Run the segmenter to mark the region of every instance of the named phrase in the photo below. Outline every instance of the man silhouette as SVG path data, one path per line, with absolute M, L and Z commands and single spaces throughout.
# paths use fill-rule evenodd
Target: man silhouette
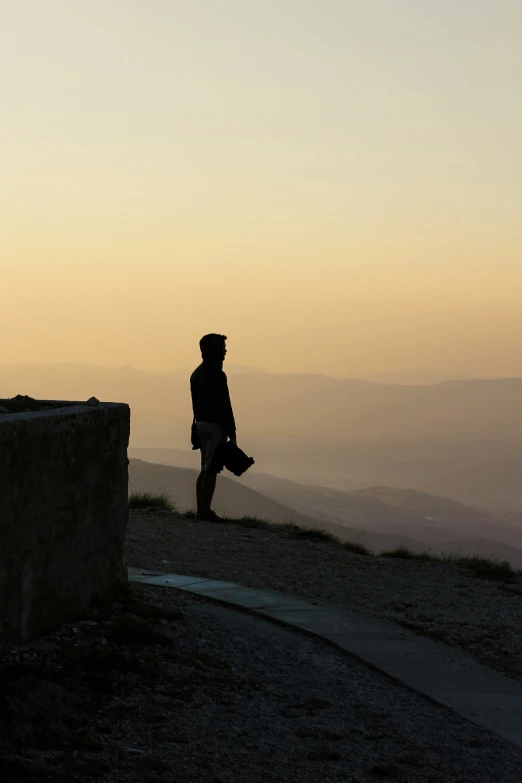
M 227 336 L 216 334 L 207 334 L 199 341 L 203 361 L 192 374 L 190 380 L 192 403 L 197 435 L 201 451 L 201 471 L 196 482 L 197 504 L 196 520 L 218 522 L 223 521 L 211 509 L 218 471 L 213 461 L 217 447 L 228 439 L 236 446 L 236 427 L 228 388 L 227 377 L 223 369 L 223 363 L 227 352 L 226 345 Z

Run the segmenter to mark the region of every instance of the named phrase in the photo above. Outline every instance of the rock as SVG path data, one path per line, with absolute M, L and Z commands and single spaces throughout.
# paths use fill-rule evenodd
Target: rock
M 85 404 L 94 407 L 99 406 L 100 402 L 99 401 L 96 397 L 92 397 L 88 400 L 87 400 Z
M 59 646 L 55 643 L 44 640 L 37 640 L 30 643 L 27 647 L 28 649 L 48 654 L 54 652 L 59 649 Z
M 9 414 L 10 412 L 9 410 L 2 406 L 0 406 L 0 414 Z

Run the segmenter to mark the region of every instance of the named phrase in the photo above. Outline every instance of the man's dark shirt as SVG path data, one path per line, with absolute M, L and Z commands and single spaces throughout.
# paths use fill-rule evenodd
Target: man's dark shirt
M 236 426 L 228 389 L 227 376 L 220 366 L 203 362 L 192 374 L 190 380 L 193 410 L 196 421 L 203 421 L 221 424 L 229 437 L 234 437 L 236 433 Z

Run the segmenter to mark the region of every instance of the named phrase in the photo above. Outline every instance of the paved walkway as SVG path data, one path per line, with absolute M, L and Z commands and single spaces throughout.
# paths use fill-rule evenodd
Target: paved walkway
M 175 588 L 259 615 L 265 618 L 312 634 L 331 643 L 436 702 L 450 708 L 465 718 L 522 747 L 522 684 L 487 668 L 463 653 L 440 642 L 413 634 L 395 624 L 353 612 L 308 602 L 290 595 L 244 587 L 228 582 L 176 574 L 168 574 L 134 568 L 128 568 L 129 580 L 144 584 Z

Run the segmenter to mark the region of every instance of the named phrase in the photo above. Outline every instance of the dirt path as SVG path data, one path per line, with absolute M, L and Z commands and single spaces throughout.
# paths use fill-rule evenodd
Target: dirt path
M 390 778 L 408 783 L 518 783 L 522 778 L 522 751 L 412 692 L 323 643 L 238 612 L 220 609 L 174 590 L 133 585 L 139 603 L 127 601 L 87 615 L 47 636 L 36 649 L 20 649 L 0 664 L 0 778 L 7 783 L 260 783 L 347 783 L 365 783 Z
M 334 542 L 301 539 L 269 529 L 256 529 L 230 523 L 219 525 L 193 522 L 168 512 L 132 511 L 127 537 L 127 565 L 228 580 L 249 586 L 275 589 L 394 621 L 417 632 L 439 639 L 466 651 L 482 662 L 508 675 L 522 679 L 522 580 L 519 575 L 511 584 L 477 579 L 464 569 L 450 563 L 412 561 L 353 554 Z

